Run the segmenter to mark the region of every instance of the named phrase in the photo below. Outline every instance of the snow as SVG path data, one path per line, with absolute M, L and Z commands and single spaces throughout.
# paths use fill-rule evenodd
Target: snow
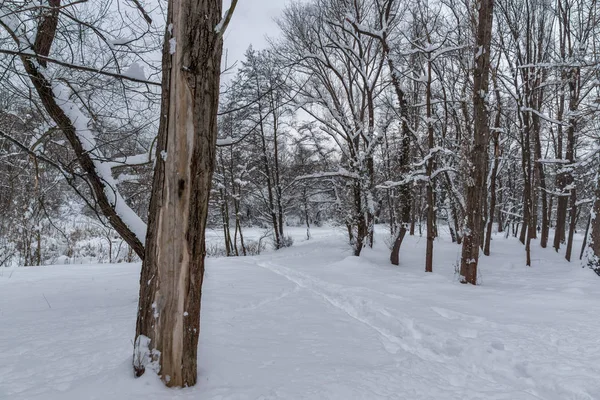
M 480 257 L 481 285 L 476 287 L 459 284 L 455 270 L 461 247 L 449 241 L 447 231 L 435 242 L 434 273 L 424 274 L 425 237 L 406 237 L 399 267 L 389 266 L 384 228 L 377 226 L 378 248 L 365 250 L 360 258 L 352 257 L 342 228 L 311 228 L 313 239 L 304 242 L 305 228 L 286 228 L 296 241 L 293 247 L 255 257 L 209 259 L 203 292 L 198 385 L 193 388 L 167 390 L 151 372 L 134 380 L 131 367 L 140 267 L 134 264 L 39 267 L 0 269 L 0 400 L 154 399 L 286 399 L 535 400 L 600 399 L 600 348 L 598 344 L 600 293 L 598 277 L 590 270 L 565 262 L 562 255 L 532 242 L 532 268 L 526 268 L 524 247 L 514 238 L 493 237 L 491 257 Z M 219 232 L 211 231 L 209 236 L 216 241 Z
M 229 146 L 235 143 L 235 141 L 233 137 L 229 136 L 226 137 L 221 139 L 217 139 L 217 146 Z
M 230 18 L 230 15 L 231 9 L 227 9 L 219 23 L 215 26 L 215 33 L 219 34 L 223 34 L 224 33 L 223 31 L 228 18 Z
M 483 46 L 479 46 L 476 55 L 475 53 L 475 58 L 476 60 L 484 54 L 484 50 Z
M 152 159 L 152 154 L 149 152 L 140 154 L 122 157 L 116 158 L 109 162 L 111 168 L 127 165 L 125 166 L 131 166 L 148 164 Z
M 133 62 L 129 67 L 123 74 L 123 75 L 128 77 L 131 78 L 141 80 L 146 80 L 146 76 L 144 70 L 144 66 L 136 62 Z
M 91 123 L 90 119 L 84 115 L 77 105 L 69 97 L 70 90 L 63 83 L 53 82 L 52 88 L 57 104 L 69 119 L 74 127 L 82 147 L 93 156 L 92 161 L 97 174 L 104 182 L 104 193 L 117 214 L 136 236 L 141 243 L 145 242 L 147 227 L 143 221 L 127 204 L 119 191 L 111 169 L 115 165 L 110 162 L 106 162 L 104 156 L 97 145 L 94 133 L 90 130 Z

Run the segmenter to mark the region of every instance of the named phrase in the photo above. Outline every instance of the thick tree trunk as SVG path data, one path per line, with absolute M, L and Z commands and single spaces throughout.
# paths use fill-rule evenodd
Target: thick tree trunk
M 136 376 L 143 374 L 146 368 L 154 368 L 168 387 L 193 386 L 197 380 L 197 349 L 200 326 L 200 306 L 205 254 L 205 230 L 212 176 L 215 165 L 215 155 L 222 37 L 215 28 L 221 19 L 221 0 L 182 0 L 169 2 L 167 21 L 168 25 L 163 52 L 163 87 L 161 117 L 158 140 L 157 157 L 150 208 L 146 252 L 140 280 L 140 294 L 133 363 Z
M 474 111 L 473 117 L 474 121 L 473 143 L 469 153 L 470 169 L 467 173 L 471 174 L 472 180 L 467 186 L 465 199 L 466 203 L 466 224 L 462 248 L 460 274 L 463 278 L 462 283 L 477 284 L 477 271 L 480 245 L 483 238 L 483 234 L 481 226 L 482 214 L 482 203 L 485 199 L 486 179 L 485 171 L 486 153 L 489 134 L 489 118 L 486 106 L 486 100 L 489 84 L 490 52 L 494 0 L 480 0 L 475 2 L 478 6 L 478 25 L 477 29 L 473 95 Z

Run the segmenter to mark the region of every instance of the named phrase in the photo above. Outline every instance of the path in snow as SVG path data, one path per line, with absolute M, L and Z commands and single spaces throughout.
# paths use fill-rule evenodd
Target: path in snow
M 302 241 L 300 229 L 294 247 L 256 257 L 211 260 L 207 270 L 204 293 L 200 350 L 200 378 L 197 388 L 167 391 L 154 376 L 132 379 L 130 368 L 131 342 L 134 330 L 139 266 L 121 265 L 28 268 L 0 271 L 0 399 L 49 399 L 129 399 L 358 399 L 463 400 L 472 399 L 533 400 L 600 399 L 600 318 L 600 281 L 592 272 L 564 262 L 560 254 L 534 247 L 534 267 L 525 268 L 523 247 L 514 239 L 495 238 L 492 257 L 482 259 L 481 287 L 459 285 L 453 271 L 461 248 L 440 238 L 436 243 L 434 274 L 423 273 L 425 239 L 408 237 L 400 267 L 389 266 L 386 249 L 367 250 L 361 258 L 351 257 L 340 232 L 323 229 L 316 232 L 320 240 Z

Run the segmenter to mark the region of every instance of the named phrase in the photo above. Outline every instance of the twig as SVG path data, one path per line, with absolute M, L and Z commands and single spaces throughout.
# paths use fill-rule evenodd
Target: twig
M 42 295 L 48 305 L 48 306 L 51 310 L 52 308 L 49 302 L 43 292 Z
M 41 55 L 27 52 L 5 49 L 0 49 L 0 54 L 15 55 L 21 57 L 27 57 L 36 58 L 51 63 L 63 66 L 72 69 L 95 73 L 111 77 L 138 83 L 155 86 L 161 86 L 161 83 L 136 78 L 95 68 L 74 64 L 51 58 Z
M 146 21 L 149 25 L 151 25 L 153 21 L 152 20 L 148 13 L 145 11 L 141 3 L 137 0 L 129 0 L 134 3 Z

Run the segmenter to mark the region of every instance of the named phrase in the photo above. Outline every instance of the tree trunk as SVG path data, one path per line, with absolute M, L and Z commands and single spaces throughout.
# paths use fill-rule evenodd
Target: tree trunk
M 280 178 L 278 133 L 279 121 L 277 114 L 277 107 L 273 95 L 273 90 L 270 93 L 270 99 L 273 118 L 273 130 L 274 152 L 274 186 L 276 194 L 277 214 L 277 223 L 278 235 L 280 239 L 280 244 L 285 244 L 283 228 L 284 213 L 282 203 L 282 190 Z
M 231 235 L 229 227 L 229 214 L 227 202 L 223 189 L 218 189 L 221 197 L 221 206 L 220 204 L 223 229 L 224 239 L 226 251 L 226 256 L 228 257 L 232 255 L 232 248 Z
M 586 229 L 584 235 L 584 239 L 582 245 L 579 259 L 582 260 L 585 253 L 585 250 L 587 246 L 588 236 L 589 236 L 589 232 L 591 221 L 591 213 L 586 224 Z M 593 209 L 592 212 L 593 214 Z
M 234 159 L 233 146 L 230 146 L 230 175 L 232 192 L 233 196 L 232 196 L 234 208 L 235 216 L 235 226 L 234 241 L 236 256 L 240 256 L 239 255 L 237 240 L 238 233 L 240 238 L 240 243 L 242 250 L 242 254 L 246 257 L 246 250 L 244 242 L 240 216 L 240 206 L 242 191 L 242 187 L 238 184 L 237 194 L 236 191 L 236 184 L 234 176 Z
M 567 261 L 571 262 L 571 257 L 573 245 L 574 233 L 577 219 L 576 190 L 571 188 L 570 204 L 571 208 L 570 213 L 570 217 L 569 232 L 568 236 L 566 252 L 565 257 Z
M 494 220 L 494 213 L 496 206 L 496 186 L 500 154 L 499 137 L 499 131 L 496 130 L 493 135 L 494 139 L 494 163 L 491 174 L 490 195 L 490 202 L 487 225 L 487 230 L 485 238 L 484 255 L 489 256 L 490 254 L 491 239 Z M 495 126 L 499 129 L 499 123 Z M 501 229 L 499 229 L 500 233 Z
M 562 165 L 557 172 L 555 182 L 557 191 L 561 193 L 557 198 L 557 205 L 555 231 L 553 243 L 553 246 L 557 252 L 564 241 L 565 235 L 565 231 L 566 217 L 568 205 L 568 198 L 562 195 L 567 184 L 567 175 L 563 170 Z M 567 60 L 567 32 L 569 29 L 563 24 L 568 23 L 568 19 L 559 1 L 559 8 L 559 16 L 558 20 L 560 29 L 559 44 L 559 48 L 560 58 L 565 61 Z M 557 140 L 556 159 L 563 159 L 563 125 L 559 124 L 557 128 Z M 563 121 L 565 107 L 566 91 L 562 89 L 558 100 L 557 121 Z M 568 71 L 565 69 L 561 69 L 561 82 L 566 82 L 568 78 Z
M 303 187 L 302 193 L 303 195 L 303 200 L 304 216 L 306 227 L 306 236 L 307 240 L 310 240 L 311 236 L 310 232 L 310 228 L 309 207 L 309 201 L 307 192 L 306 187 Z
M 502 182 L 501 178 L 497 180 L 498 190 L 498 207 L 497 211 L 498 227 L 498 233 L 502 233 L 504 230 L 503 204 L 503 199 L 504 199 Z
M 259 120 L 259 129 L 258 134 L 260 139 L 262 168 L 264 168 L 264 173 L 267 185 L 268 209 L 268 214 L 270 215 L 274 238 L 274 246 L 276 250 L 280 249 L 282 246 L 282 237 L 281 237 L 275 204 L 276 201 L 274 191 L 273 176 L 269 159 L 269 151 L 266 140 L 266 133 L 263 121 L 268 115 L 268 109 L 266 117 L 263 113 L 261 103 L 262 102 L 258 102 Z M 261 85 L 257 74 L 256 77 L 257 98 L 261 98 L 263 95 L 260 90 Z M 277 111 L 273 110 L 271 111 L 274 113 Z
M 464 283 L 477 284 L 477 271 L 479 255 L 479 249 L 483 234 L 481 227 L 482 213 L 482 203 L 485 199 L 486 182 L 485 167 L 487 156 L 486 152 L 489 134 L 489 118 L 486 106 L 486 100 L 489 84 L 490 52 L 494 0 L 480 0 L 475 2 L 478 6 L 478 23 L 476 40 L 473 96 L 474 110 L 474 126 L 472 147 L 468 155 L 470 162 L 470 172 L 473 181 L 467 185 L 465 198 L 466 202 L 466 228 L 464 232 L 460 272 Z
M 364 246 L 366 245 L 365 240 L 368 240 L 368 225 L 366 214 L 363 209 L 362 194 L 363 196 L 362 186 L 360 182 L 356 181 L 353 186 L 354 200 L 354 226 L 356 226 L 356 235 L 354 238 L 353 247 L 355 256 L 359 256 Z
M 401 176 L 406 177 L 410 171 L 411 137 L 411 133 L 409 124 L 410 114 L 405 92 L 403 91 L 400 83 L 400 79 L 395 68 L 394 61 L 390 54 L 390 49 L 387 37 L 387 33 L 384 31 L 380 39 L 390 74 L 391 79 L 398 103 L 399 112 L 401 119 L 401 147 L 398 162 Z M 411 188 L 409 184 L 405 184 L 399 187 L 399 195 L 400 211 L 399 209 L 400 226 L 393 229 L 397 234 L 390 256 L 390 262 L 394 265 L 399 265 L 399 251 L 411 220 L 411 210 L 414 204 L 411 194 Z M 390 18 L 392 9 L 392 2 L 388 2 L 385 11 L 385 17 L 387 21 Z M 414 220 L 410 231 L 414 233 Z
M 427 184 L 427 232 L 426 259 L 425 272 L 432 272 L 433 264 L 433 250 L 435 235 L 435 220 L 434 189 L 433 184 L 434 154 L 432 153 L 434 146 L 434 129 L 432 119 L 432 107 L 431 100 L 432 94 L 431 90 L 432 80 L 432 76 L 431 53 L 428 53 L 427 73 L 426 94 L 426 114 L 427 122 L 429 159 L 426 166 Z
M 595 197 L 590 219 L 590 226 L 591 232 L 588 245 L 589 247 L 587 258 L 587 265 L 599 275 L 600 275 L 600 173 L 598 173 L 596 181 Z
M 574 67 L 570 73 L 569 90 L 570 95 L 569 104 L 569 124 L 567 132 L 567 136 L 566 159 L 572 164 L 575 162 L 575 149 L 577 122 L 575 116 L 577 112 L 579 100 L 580 80 L 580 68 Z M 566 253 L 565 258 L 570 262 L 572 250 L 574 233 L 577 219 L 576 189 L 571 165 L 567 177 L 567 183 L 570 188 L 570 202 L 571 208 L 569 230 Z
M 534 127 L 535 138 L 535 155 L 536 159 L 535 162 L 540 189 L 542 209 L 542 220 L 540 244 L 542 248 L 546 248 L 547 246 L 549 234 L 548 201 L 547 188 L 544 167 L 543 163 L 539 161 L 542 157 L 539 127 Z
M 493 79 L 497 101 L 497 107 L 493 133 L 494 151 L 493 165 L 490 177 L 490 201 L 486 231 L 484 250 L 483 248 L 484 255 L 489 256 L 490 254 L 491 238 L 493 229 L 494 217 L 496 205 L 496 189 L 500 155 L 500 142 L 499 138 L 500 134 L 501 112 L 501 101 L 500 92 L 498 87 L 495 73 L 494 72 Z
M 201 291 L 204 273 L 205 245 L 205 230 L 212 176 L 215 165 L 215 156 L 222 39 L 221 33 L 215 28 L 221 20 L 221 0 L 169 1 L 167 20 L 168 25 L 163 52 L 163 85 L 161 116 L 158 138 L 157 157 L 149 215 L 149 226 L 146 244 L 147 251 L 142 267 L 133 364 L 136 377 L 142 375 L 146 368 L 154 368 L 168 387 L 194 386 L 197 380 L 197 349 L 200 326 Z

